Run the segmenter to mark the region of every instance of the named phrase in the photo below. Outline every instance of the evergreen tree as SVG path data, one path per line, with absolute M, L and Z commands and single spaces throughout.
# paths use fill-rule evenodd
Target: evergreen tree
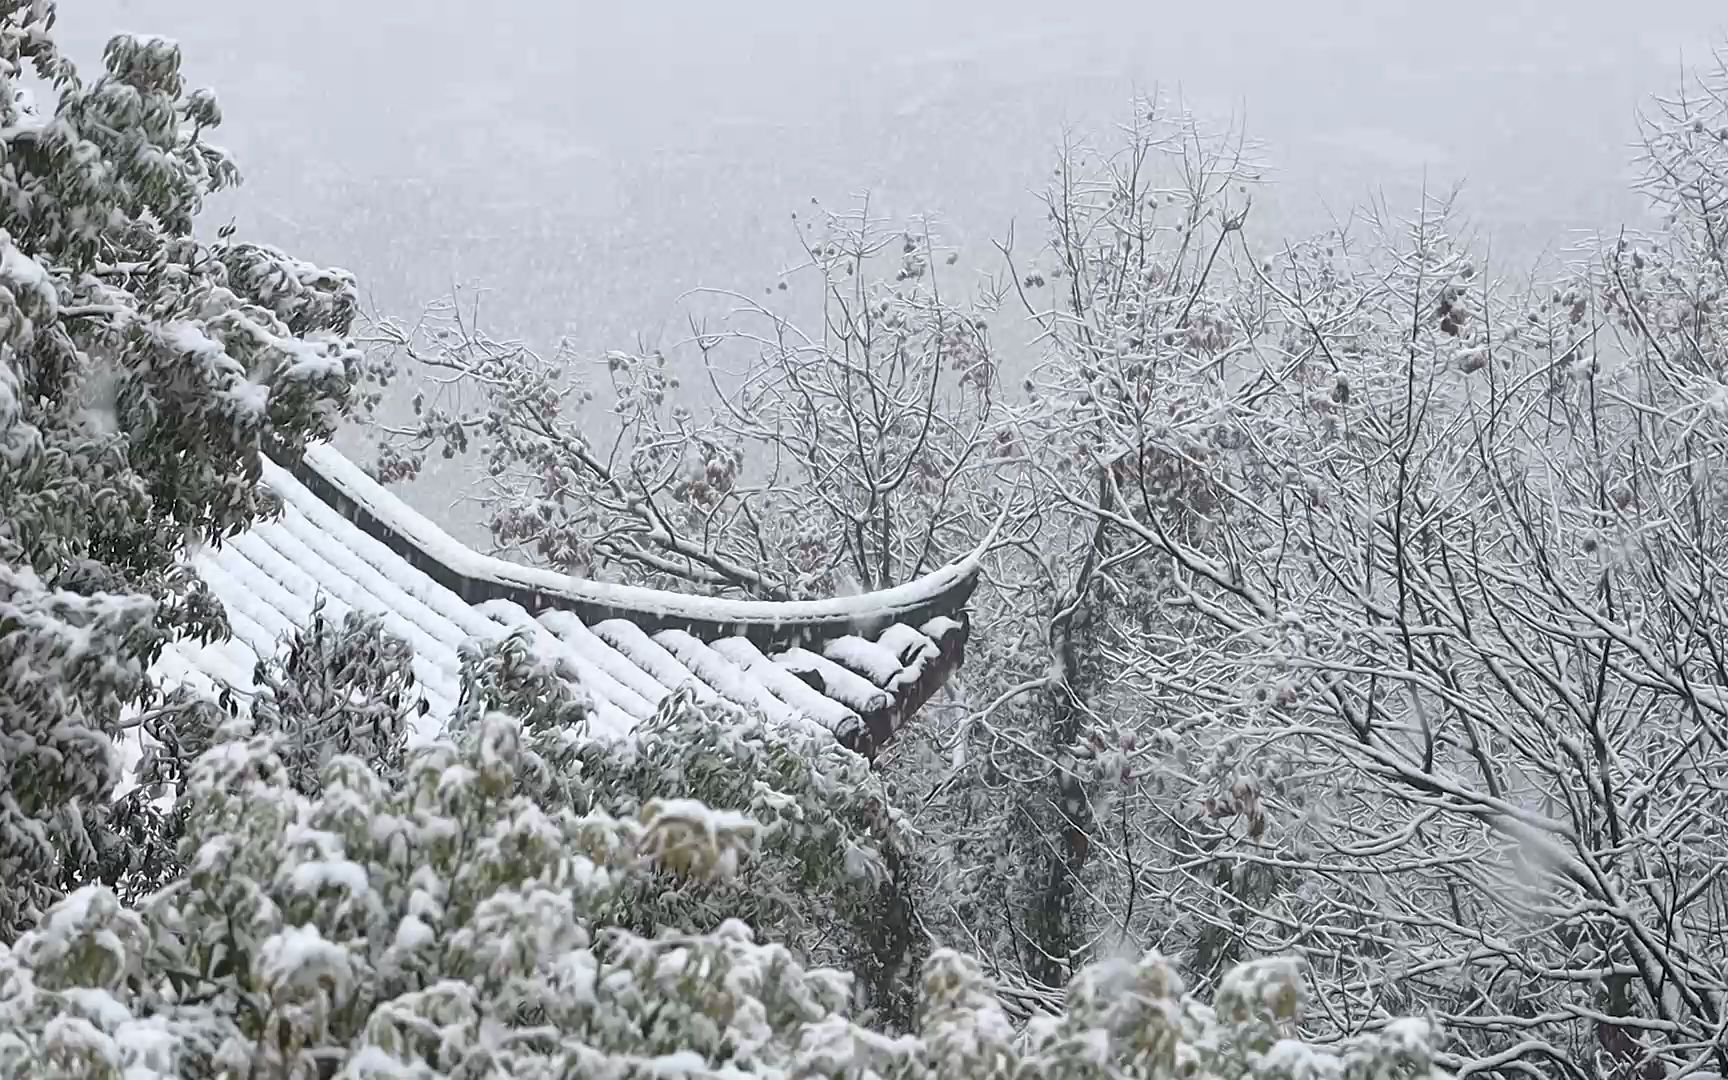
M 222 118 L 213 94 L 188 87 L 175 43 L 125 35 L 108 43 L 99 75 L 87 80 L 54 43 L 55 5 L 47 0 L 0 0 L 0 792 L 0 940 L 6 940 L 53 901 L 58 883 L 92 873 L 106 846 L 107 802 L 120 775 L 113 740 L 126 710 L 153 703 L 148 668 L 165 642 L 180 637 L 209 640 L 227 632 L 222 611 L 181 559 L 191 546 L 232 536 L 272 509 L 258 481 L 262 453 L 295 454 L 305 441 L 329 435 L 347 399 L 358 356 L 347 334 L 357 305 L 353 279 L 218 230 L 212 241 L 194 231 L 204 199 L 240 180 L 233 161 L 206 137 Z M 32 104 L 25 79 L 32 70 L 49 93 Z

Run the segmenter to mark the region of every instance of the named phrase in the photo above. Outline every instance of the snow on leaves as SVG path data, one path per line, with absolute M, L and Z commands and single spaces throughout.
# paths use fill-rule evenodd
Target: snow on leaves
M 119 35 L 105 49 L 100 74 L 86 80 L 55 45 L 53 3 L 0 1 L 0 583 L 0 648 L 9 672 L 0 676 L 0 774 L 26 793 L 1 805 L 0 940 L 9 938 L 48 884 L 86 871 L 102 839 L 96 825 L 116 775 L 109 746 L 122 707 L 144 702 L 150 689 L 141 674 L 169 638 L 213 639 L 227 630 L 221 609 L 179 560 L 189 545 L 230 536 L 272 508 L 256 481 L 262 450 L 295 448 L 332 432 L 357 359 L 347 336 L 357 293 L 347 273 L 315 268 L 272 249 L 235 242 L 226 228 L 208 245 L 193 233 L 205 197 L 239 182 L 232 160 L 204 138 L 221 116 L 209 92 L 187 90 L 178 46 L 165 39 Z M 32 104 L 21 91 L 27 66 L 44 85 L 43 102 Z
M 1290 1034 L 1302 988 L 1286 966 L 1249 968 L 1226 988 L 1215 1011 L 1190 998 L 1160 958 L 1088 971 L 1074 985 L 1072 1012 L 1016 1034 L 972 962 L 944 951 L 926 964 L 920 1036 L 886 1037 L 852 1021 L 847 976 L 804 966 L 783 946 L 762 943 L 741 921 L 723 917 L 711 930 L 640 935 L 613 922 L 620 898 L 647 881 L 726 875 L 748 857 L 748 819 L 687 800 L 650 800 L 635 819 L 542 804 L 520 790 L 525 730 L 505 714 L 486 713 L 461 738 L 412 751 L 399 778 L 389 782 L 352 756 L 331 760 L 314 795 L 297 791 L 272 739 L 232 723 L 192 769 L 186 877 L 130 910 L 99 886 L 71 893 L 12 947 L 0 946 L 0 1077 L 339 1076 L 833 1077 L 846 1078 L 1175 1077 L 1425 1078 L 1435 1076 L 1424 1025 L 1406 1025 L 1333 1048 L 1300 1044 Z

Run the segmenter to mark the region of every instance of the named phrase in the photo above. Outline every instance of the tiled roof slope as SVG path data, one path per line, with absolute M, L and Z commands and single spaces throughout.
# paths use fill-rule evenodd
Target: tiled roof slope
M 457 702 L 458 648 L 467 639 L 487 640 L 520 626 L 592 695 L 601 725 L 620 732 L 652 714 L 662 697 L 688 684 L 699 698 L 724 698 L 788 723 L 815 723 L 867 755 L 890 739 L 902 721 L 933 694 L 962 658 L 967 629 L 964 605 L 976 581 L 976 558 L 963 560 L 896 589 L 825 601 L 774 603 L 717 599 L 591 582 L 482 555 L 458 543 L 328 446 L 316 446 L 289 469 L 266 460 L 262 480 L 283 501 L 283 515 L 193 557 L 196 569 L 226 608 L 234 636 L 209 646 L 178 645 L 164 654 L 158 669 L 162 676 L 249 694 L 256 659 L 274 652 L 282 636 L 306 625 L 321 598 L 328 618 L 340 619 L 349 609 L 374 613 L 416 649 L 416 673 L 431 706 L 422 736 L 432 735 Z

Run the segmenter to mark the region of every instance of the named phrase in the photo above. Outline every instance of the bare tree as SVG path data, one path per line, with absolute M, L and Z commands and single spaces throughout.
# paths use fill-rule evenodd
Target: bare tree
M 1264 311 L 1221 270 L 1228 261 L 1227 242 L 1246 220 L 1247 186 L 1258 178 L 1252 147 L 1238 133 L 1211 133 L 1195 117 L 1143 101 L 1112 145 L 1066 144 L 1046 196 L 1047 236 L 1028 258 L 1010 243 L 1001 245 L 1013 300 L 1034 330 L 1036 359 L 1010 420 L 1016 444 L 1025 447 L 1018 479 L 1035 509 L 1022 546 L 997 564 L 995 621 L 980 649 L 991 653 L 990 671 L 1009 673 L 1008 686 L 974 699 L 990 703 L 960 730 L 985 766 L 969 783 L 997 789 L 1015 840 L 1008 879 L 991 883 L 1017 897 L 1006 928 L 1020 968 L 1036 982 L 1057 987 L 1088 954 L 1122 945 L 1135 895 L 1105 895 L 1087 873 L 1094 849 L 1115 827 L 1098 813 L 1116 780 L 1110 748 L 1120 743 L 1121 673 L 1109 660 L 1121 633 L 1137 636 L 1165 623 L 1164 613 L 1149 609 L 1140 581 L 1149 547 L 1116 526 L 1115 439 L 1121 425 L 1150 422 L 1174 401 L 1166 384 L 1176 365 L 1192 359 L 1222 370 L 1258 332 Z
M 990 484 L 973 479 L 993 458 L 996 371 L 985 322 L 963 296 L 948 300 L 938 279 L 939 240 L 929 229 L 888 231 L 865 203 L 855 213 L 818 213 L 800 232 L 808 261 L 783 275 L 819 289 L 821 327 L 808 332 L 743 294 L 705 290 L 695 299 L 726 306 L 716 327 L 691 316 L 691 339 L 668 352 L 611 353 L 605 358 L 608 413 L 596 415 L 597 396 L 563 351 L 545 361 L 521 343 L 493 339 L 477 323 L 477 309 L 446 300 L 413 325 L 378 320 L 371 328 L 375 373 L 387 381 L 410 371 L 417 384 L 412 423 L 383 425 L 378 472 L 390 480 L 414 476 L 432 449 L 453 457 L 477 438 L 490 483 L 482 499 L 497 543 L 573 571 L 685 583 L 771 599 L 885 587 L 917 576 L 975 545 L 977 515 L 989 513 Z M 683 403 L 675 368 L 695 366 L 710 396 L 700 412 Z
M 1449 206 L 1433 201 L 1407 223 L 1369 215 L 1365 247 L 1350 228 L 1263 259 L 1244 237 L 1240 254 L 1274 309 L 1239 373 L 1195 360 L 1166 394 L 1207 396 L 1209 407 L 1116 416 L 1106 492 L 1073 502 L 1151 552 L 1157 605 L 1189 618 L 1180 634 L 1123 628 L 1112 666 L 1139 694 L 1141 772 L 1111 867 L 1146 904 L 1135 935 L 1187 944 L 1189 963 L 1208 969 L 1235 956 L 1302 951 L 1338 1030 L 1373 1028 L 1402 1006 L 1434 1008 L 1455 1036 L 1453 1063 L 1464 1072 L 1650 1076 L 1728 1066 L 1723 1010 L 1723 782 L 1728 659 L 1728 388 L 1724 387 L 1720 180 L 1728 176 L 1719 81 L 1712 92 L 1670 103 L 1648 131 L 1650 187 L 1672 210 L 1666 230 L 1652 238 L 1621 237 L 1541 288 L 1499 282 L 1450 230 Z

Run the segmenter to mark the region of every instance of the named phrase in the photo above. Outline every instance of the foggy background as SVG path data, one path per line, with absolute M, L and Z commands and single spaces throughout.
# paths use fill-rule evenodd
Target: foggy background
M 1648 94 L 1676 88 L 1685 64 L 1705 62 L 1728 22 L 1728 12 L 1711 0 L 1377 0 L 1246 0 L 1192 4 L 1153 0 L 874 0 L 869 4 L 782 0 L 598 3 L 591 0 L 76 0 L 62 5 L 61 24 L 76 59 L 93 66 L 108 35 L 119 30 L 168 34 L 184 44 L 190 81 L 217 89 L 226 120 L 216 139 L 236 153 L 247 184 L 209 213 L 309 260 L 351 268 L 378 309 L 406 316 L 460 283 L 488 287 L 486 329 L 543 346 L 564 335 L 585 352 L 673 341 L 686 331 L 675 298 L 699 284 L 759 294 L 797 252 L 789 215 L 816 196 L 836 208 L 863 190 L 888 214 L 934 213 L 974 264 L 1017 218 L 1024 243 L 1040 227 L 1032 192 L 1044 181 L 1065 128 L 1107 134 L 1137 90 L 1174 92 L 1205 117 L 1243 123 L 1275 167 L 1276 187 L 1257 202 L 1253 227 L 1260 241 L 1313 229 L 1379 190 L 1395 210 L 1413 206 L 1425 173 L 1431 188 L 1467 181 L 1462 207 L 1505 257 L 1523 262 L 1578 229 L 1610 228 L 1637 215 L 1639 201 L 1626 187 L 1636 111 Z

